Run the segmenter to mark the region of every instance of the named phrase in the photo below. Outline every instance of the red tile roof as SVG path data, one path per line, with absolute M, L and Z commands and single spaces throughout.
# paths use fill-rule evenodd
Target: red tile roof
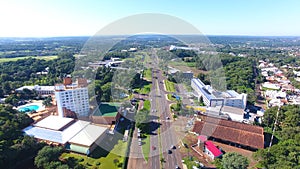
M 259 149 L 264 148 L 264 141 L 263 128 L 258 126 L 251 125 L 237 122 L 215 118 L 210 117 L 206 116 L 201 116 L 203 120 L 201 121 L 196 121 L 194 127 L 192 131 L 198 134 L 204 135 L 211 136 L 215 138 L 240 144 L 246 146 Z
M 218 157 L 223 154 L 211 141 L 206 141 L 204 145 L 205 145 L 205 147 L 215 156 L 213 157 Z

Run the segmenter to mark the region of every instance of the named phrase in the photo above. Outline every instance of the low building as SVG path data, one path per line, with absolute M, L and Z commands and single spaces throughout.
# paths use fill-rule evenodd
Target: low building
M 234 121 L 242 122 L 244 119 L 245 112 L 244 109 L 242 109 L 234 107 L 227 106 L 223 106 L 221 110 L 221 114 L 229 116 L 230 119 Z
M 264 149 L 264 136 L 263 132 L 264 132 L 262 127 L 246 124 L 227 120 L 216 118 L 200 115 L 201 121 L 195 121 L 194 126 L 192 130 L 193 133 L 199 135 L 204 135 L 208 136 L 208 139 L 239 147 L 250 150 Z
M 213 143 L 214 142 L 209 141 L 205 141 L 204 144 L 204 151 L 213 161 L 216 158 L 218 158 L 222 156 L 223 154 L 220 149 L 216 147 Z
M 68 141 L 68 146 L 67 144 L 66 149 L 72 151 L 84 154 L 89 154 L 99 145 L 106 135 L 105 133 L 108 131 L 106 128 L 94 125 L 88 125 L 78 133 Z
M 269 90 L 267 89 L 272 90 L 280 90 L 280 88 L 281 88 L 279 84 L 272 83 L 268 82 L 266 82 L 261 85 L 262 89 L 264 89 Z
M 18 92 L 21 92 L 25 89 L 32 90 L 30 91 L 35 91 L 37 94 L 42 96 L 45 95 L 50 95 L 54 94 L 54 86 L 43 86 L 36 85 L 32 86 L 23 86 L 15 90 Z
M 86 155 L 90 154 L 101 141 L 105 136 L 106 131 L 107 133 L 107 128 L 102 127 L 94 125 L 89 122 L 70 118 L 55 116 L 49 116 L 44 119 L 38 122 L 23 129 L 23 132 L 27 135 L 32 136 L 38 140 L 47 143 L 51 145 L 58 145 L 63 146 L 67 149 L 79 153 L 86 154 Z

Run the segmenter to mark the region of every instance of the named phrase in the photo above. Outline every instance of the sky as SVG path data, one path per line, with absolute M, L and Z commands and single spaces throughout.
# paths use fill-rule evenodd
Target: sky
M 300 12 L 299 8 L 300 4 L 300 0 L 192 0 L 188 1 L 180 0 L 120 0 L 47 0 L 0 0 L 0 37 L 46 37 L 69 36 L 91 36 L 107 25 L 116 21 L 122 18 L 137 14 L 150 13 L 156 13 L 165 14 L 180 18 L 194 26 L 205 35 L 239 35 L 262 36 L 300 36 L 300 24 L 299 20 Z

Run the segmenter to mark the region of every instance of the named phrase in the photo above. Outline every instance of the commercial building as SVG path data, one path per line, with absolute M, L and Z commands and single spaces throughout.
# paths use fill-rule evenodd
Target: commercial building
M 196 97 L 197 96 L 199 100 L 201 96 L 206 106 L 214 107 L 217 106 L 226 106 L 235 107 L 239 108 L 244 109 L 246 108 L 247 98 L 247 94 L 241 93 L 243 94 L 240 94 L 232 90 L 228 90 L 224 92 L 214 90 L 210 85 L 205 85 L 201 80 L 197 78 L 193 78 L 191 81 L 191 85 L 193 89 L 196 93 Z
M 64 146 L 68 150 L 88 155 L 97 147 L 106 135 L 107 128 L 102 127 L 94 125 L 89 122 L 80 120 L 76 120 L 72 118 L 61 117 L 57 116 L 48 116 L 48 117 L 30 126 L 27 127 L 22 131 L 26 134 L 32 136 L 40 141 L 42 141 L 52 145 L 57 145 Z
M 77 79 L 77 83 L 72 83 L 72 81 L 70 77 L 64 79 L 64 83 L 55 85 L 55 96 L 57 104 L 58 113 L 60 117 L 64 117 L 68 111 L 72 111 L 72 112 L 76 113 L 77 117 L 84 116 L 88 116 L 89 114 L 89 99 L 87 85 L 87 80 L 85 79 Z
M 32 90 L 30 91 L 35 91 L 37 94 L 41 96 L 46 95 L 50 95 L 54 94 L 54 86 L 43 86 L 35 85 L 33 86 L 23 86 L 19 88 L 16 89 L 17 92 L 21 92 L 25 89 Z

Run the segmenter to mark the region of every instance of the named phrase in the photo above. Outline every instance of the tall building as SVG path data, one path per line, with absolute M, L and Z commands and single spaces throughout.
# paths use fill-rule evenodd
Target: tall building
M 71 111 L 75 113 L 78 117 L 83 116 L 88 116 L 89 114 L 89 99 L 88 94 L 87 83 L 86 79 L 77 79 L 77 83 L 72 83 L 72 79 L 70 77 L 66 78 L 65 77 L 63 84 L 59 84 L 55 85 L 55 96 L 57 104 L 58 113 L 60 117 L 64 117 L 67 112 L 67 111 Z
M 247 96 L 248 95 L 244 93 L 240 94 L 232 90 L 228 90 L 224 92 L 215 90 L 209 85 L 205 85 L 201 80 L 197 78 L 193 78 L 191 81 L 191 85 L 194 90 L 195 91 L 198 98 L 202 97 L 205 104 L 207 106 L 215 107 L 216 106 L 227 106 L 239 108 L 244 109 L 246 108 Z

